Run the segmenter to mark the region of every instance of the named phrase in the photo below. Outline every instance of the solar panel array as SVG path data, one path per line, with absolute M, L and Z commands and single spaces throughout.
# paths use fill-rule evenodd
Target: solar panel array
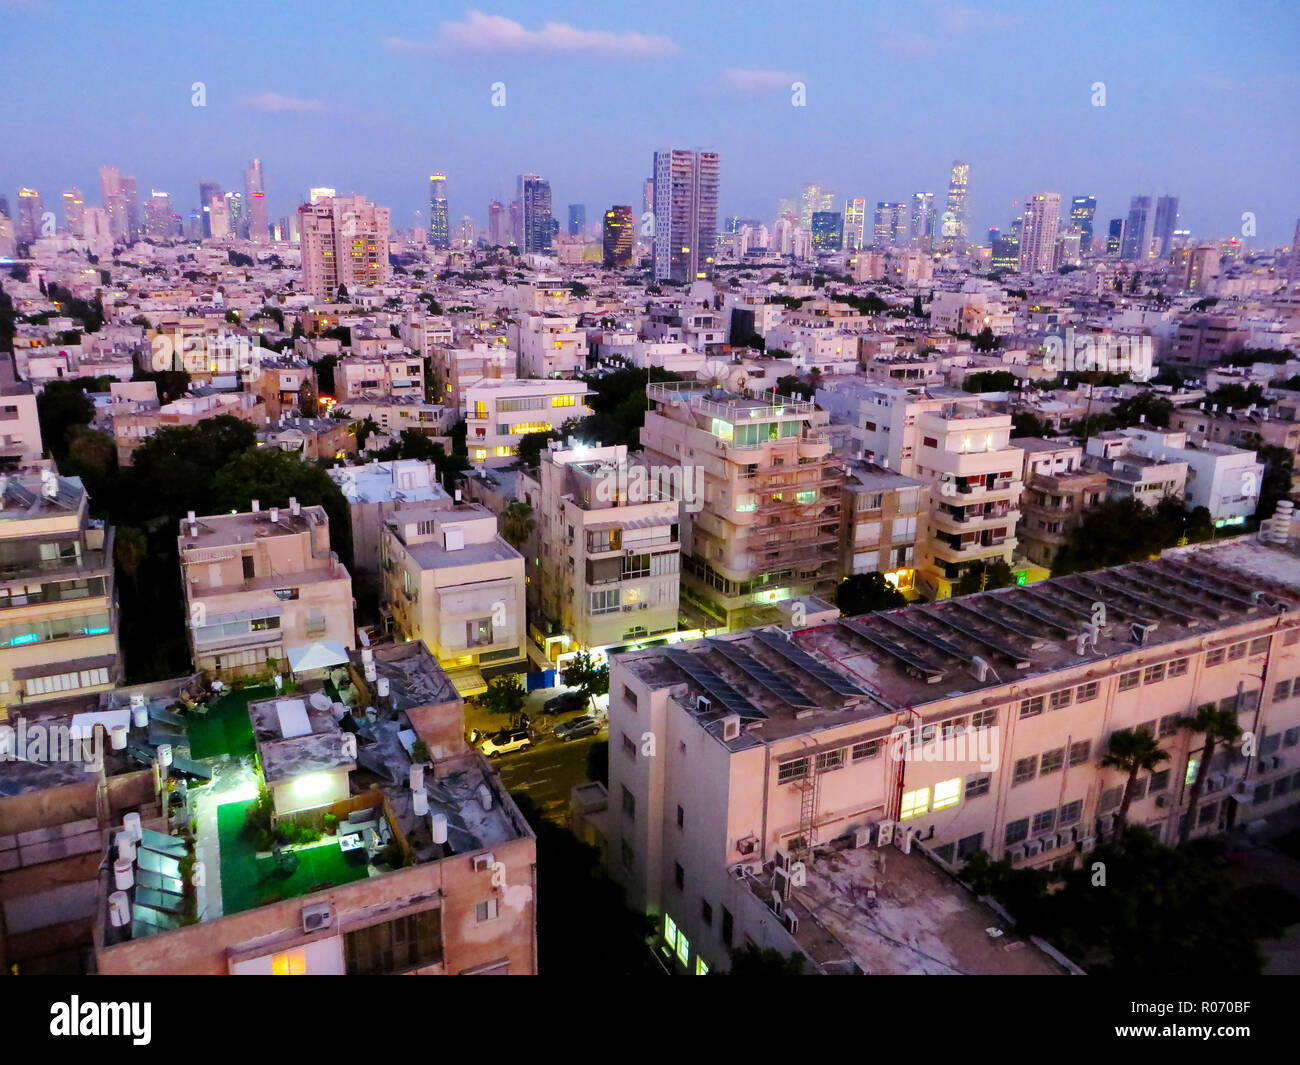
M 847 696 L 868 696 L 868 692 L 842 675 L 826 666 L 794 644 L 783 637 L 770 632 L 760 630 L 754 633 L 757 639 L 792 663 L 810 674 L 837 694 Z
M 670 661 L 684 672 L 714 700 L 727 710 L 744 718 L 755 720 L 766 718 L 766 714 L 755 706 L 729 683 L 694 654 L 670 648 L 667 652 Z
M 753 656 L 746 650 L 734 644 L 723 641 L 711 641 L 710 646 L 757 683 L 763 686 L 773 695 L 794 707 L 816 707 L 818 704 L 808 696 L 798 691 L 787 681 Z

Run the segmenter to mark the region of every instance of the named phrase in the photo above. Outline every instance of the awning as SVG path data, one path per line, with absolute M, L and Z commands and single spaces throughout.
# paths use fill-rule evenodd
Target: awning
M 475 669 L 453 671 L 447 675 L 462 698 L 486 692 L 488 686 L 481 673 Z
M 291 671 L 296 673 L 348 664 L 347 652 L 341 643 L 318 643 L 312 644 L 290 649 L 286 651 Z

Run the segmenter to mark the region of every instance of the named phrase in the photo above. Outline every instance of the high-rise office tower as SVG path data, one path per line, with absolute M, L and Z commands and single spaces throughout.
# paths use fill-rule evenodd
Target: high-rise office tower
M 856 198 L 846 200 L 844 210 L 844 248 L 850 251 L 865 247 L 865 198 Z
M 1022 220 L 1019 244 L 1019 272 L 1023 274 L 1036 274 L 1047 273 L 1053 270 L 1060 219 L 1060 193 L 1039 193 L 1031 196 L 1026 202 Z
M 1077 196 L 1072 199 L 1071 214 L 1072 223 L 1080 230 L 1080 248 L 1082 253 L 1086 254 L 1091 248 L 1094 230 L 1094 220 L 1096 208 L 1096 198 L 1091 196 Z
M 229 234 L 241 238 L 245 236 L 247 229 L 243 194 L 229 192 L 225 195 Z
M 43 203 L 41 195 L 38 190 L 31 188 L 19 188 L 18 193 L 18 216 L 15 220 L 15 231 L 18 242 L 32 244 L 41 237 L 41 221 L 43 210 Z
M 582 235 L 586 225 L 585 204 L 569 204 L 568 209 L 568 236 L 577 237 Z
M 474 245 L 476 237 L 476 232 L 472 216 L 466 215 L 462 217 L 457 228 L 457 237 L 464 245 Z
M 1125 221 L 1122 217 L 1109 220 L 1105 252 L 1107 256 L 1116 257 L 1120 256 L 1122 252 L 1125 226 Z
M 523 243 L 520 250 L 525 253 L 545 253 L 551 251 L 553 234 L 551 189 L 549 182 L 536 175 L 526 175 L 521 178 L 521 191 L 520 195 Z
M 450 245 L 448 206 L 446 194 L 446 178 L 444 173 L 435 173 L 430 175 L 429 204 L 429 245 L 436 249 L 447 249 Z
M 810 229 L 814 212 L 821 210 L 822 194 L 820 186 L 815 183 L 808 183 L 803 186 L 800 199 L 800 225 L 806 229 Z
M 316 299 L 335 298 L 340 286 L 345 286 L 350 294 L 355 288 L 387 283 L 391 277 L 388 250 L 390 230 L 390 210 L 367 201 L 363 196 L 324 199 L 300 206 L 298 210 L 304 288 Z
M 969 224 L 966 203 L 968 189 L 969 163 L 958 161 L 953 164 L 951 172 L 946 206 L 941 227 L 941 244 L 944 250 L 960 253 L 964 251 L 968 240 Z
M 522 206 L 520 200 L 513 200 L 509 206 L 508 213 L 510 239 L 508 243 L 518 248 L 522 248 L 523 218 Z
M 605 212 L 603 224 L 603 259 L 605 267 L 624 267 L 630 264 L 634 241 L 634 223 L 631 205 L 615 205 Z
M 718 153 L 683 149 L 665 149 L 654 153 L 655 181 L 655 235 L 654 240 L 655 278 L 689 281 L 712 275 L 717 241 L 717 217 L 719 178 L 719 158 Z
M 79 189 L 74 187 L 62 193 L 63 207 L 67 232 L 72 236 L 79 238 L 83 236 L 84 200 Z
M 842 250 L 843 242 L 843 232 L 844 222 L 842 213 L 834 211 L 817 211 L 813 213 L 811 231 L 814 251 L 831 252 Z
M 128 237 L 126 201 L 122 189 L 122 179 L 116 167 L 103 166 L 100 170 L 102 205 L 108 216 L 110 232 L 114 240 L 126 242 Z
M 1019 245 L 1019 237 L 1021 226 L 1021 219 L 1013 219 L 1008 234 L 1001 234 L 991 240 L 991 253 L 990 264 L 993 269 L 999 271 L 1018 271 L 1020 266 Z M 990 230 L 991 236 L 994 231 Z
M 146 203 L 146 234 L 149 239 L 155 241 L 165 241 L 174 236 L 171 201 L 169 194 L 164 191 L 152 190 L 150 198 Z
M 908 204 L 902 203 L 889 203 L 881 201 L 877 203 L 874 218 L 874 245 L 878 248 L 906 246 L 909 242 L 909 229 L 910 225 Z
M 245 205 L 247 221 L 247 237 L 254 242 L 267 242 L 270 236 L 262 170 L 259 158 L 252 158 L 248 168 L 244 171 Z
M 1151 244 L 1152 229 L 1151 198 L 1147 196 L 1136 196 L 1131 199 L 1130 211 L 1124 229 L 1121 259 L 1127 260 L 1143 260 L 1147 258 Z
M 654 211 L 655 198 L 654 179 L 653 175 L 645 179 L 643 193 L 643 213 L 649 213 Z
M 913 247 L 928 249 L 932 245 L 934 234 L 934 193 L 918 192 L 913 194 L 911 203 L 910 242 Z
M 1179 203 L 1178 197 L 1166 196 L 1157 197 L 1152 228 L 1152 240 L 1148 255 L 1153 258 L 1167 257 L 1173 245 L 1173 237 L 1177 226 Z
M 139 238 L 141 231 L 140 208 L 136 178 L 123 175 L 120 179 L 120 193 L 124 203 L 126 231 L 126 238 L 129 242 L 133 242 Z
M 510 234 L 509 215 L 505 206 L 499 201 L 492 201 L 488 208 L 488 244 L 497 247 L 506 247 L 510 242 Z
M 199 206 L 202 218 L 202 234 L 204 238 L 210 238 L 214 236 L 211 222 L 211 214 L 213 201 L 222 199 L 222 191 L 219 183 L 208 181 L 200 181 L 199 186 Z

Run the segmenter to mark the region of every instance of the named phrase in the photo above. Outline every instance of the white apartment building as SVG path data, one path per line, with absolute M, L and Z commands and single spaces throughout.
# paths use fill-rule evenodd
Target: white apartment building
M 528 378 L 570 378 L 586 368 L 588 352 L 587 332 L 579 327 L 577 316 L 550 314 L 523 314 L 509 326 L 512 345 L 518 354 L 520 371 Z
M 526 433 L 551 431 L 571 420 L 584 418 L 592 413 L 584 398 L 591 393 L 585 384 L 567 379 L 521 379 L 515 380 L 483 379 L 465 388 L 466 445 L 473 462 L 494 465 L 506 465 L 517 452 L 520 440 Z
M 551 663 L 578 649 L 602 649 L 658 638 L 677 631 L 680 577 L 679 479 L 630 460 L 625 446 L 562 448 L 555 442 L 542 456 L 536 479 L 525 475 L 521 486 L 526 496 L 535 500 L 536 539 L 540 571 L 529 587 L 531 613 L 542 638 L 537 641 Z
M 1188 813 L 1190 784 L 1198 772 L 1205 738 L 1178 725 L 1190 709 L 1207 703 L 1233 710 L 1261 744 L 1249 759 L 1233 748 L 1216 751 L 1191 832 L 1204 836 L 1293 806 L 1300 792 L 1300 573 L 1288 551 L 1241 539 L 1096 574 L 1084 574 L 790 632 L 770 628 L 613 656 L 611 673 L 609 802 L 599 821 L 609 873 L 626 888 L 628 903 L 652 916 L 677 971 L 701 973 L 727 966 L 730 949 L 746 945 L 812 952 L 804 931 L 829 918 L 862 926 L 869 918 L 813 909 L 835 887 L 835 869 L 887 844 L 923 851 L 954 869 L 979 852 L 1027 867 L 1072 867 L 1112 834 L 1127 775 L 1101 766 L 1110 736 L 1119 729 L 1147 730 L 1169 754 L 1167 764 L 1139 776 L 1128 820 L 1173 844 Z M 1097 633 L 1085 630 L 1078 603 L 1106 602 L 1107 621 Z M 939 927 L 916 928 L 928 943 L 961 908 L 954 905 L 929 914 Z M 791 883 L 792 861 L 803 861 L 806 884 Z
M 1171 454 L 1145 454 L 1138 450 L 1136 440 L 1122 431 L 1110 431 L 1093 435 L 1087 440 L 1085 465 L 1089 469 L 1105 473 L 1107 480 L 1107 495 L 1112 498 L 1132 498 L 1153 509 L 1166 497 L 1183 498 L 1188 474 L 1188 465 L 1181 457 Z
M 336 399 L 340 402 L 377 395 L 412 397 L 418 400 L 425 399 L 423 358 L 406 352 L 365 356 L 350 356 L 339 361 L 334 368 Z
M 1218 527 L 1240 525 L 1255 512 L 1265 468 L 1255 452 L 1218 442 L 1193 443 L 1188 441 L 1186 432 L 1136 426 L 1121 431 L 1133 441 L 1134 452 L 1153 458 L 1170 459 L 1187 464 L 1187 472 L 1183 497 L 1188 508 L 1206 507 Z
M 354 574 L 358 579 L 379 574 L 382 532 L 385 522 L 408 505 L 442 502 L 449 510 L 453 504 L 449 495 L 439 482 L 433 463 L 419 460 L 398 460 L 383 462 L 375 461 L 362 465 L 331 467 L 325 471 L 339 487 L 350 508 Z

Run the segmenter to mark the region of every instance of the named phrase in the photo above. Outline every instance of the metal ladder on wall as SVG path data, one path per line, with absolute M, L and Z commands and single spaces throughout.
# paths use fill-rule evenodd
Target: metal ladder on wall
M 801 791 L 800 814 L 800 838 L 801 844 L 795 857 L 802 859 L 810 858 L 816 842 L 816 819 L 820 774 L 818 768 L 817 755 L 809 757 L 808 772 L 798 785 Z

